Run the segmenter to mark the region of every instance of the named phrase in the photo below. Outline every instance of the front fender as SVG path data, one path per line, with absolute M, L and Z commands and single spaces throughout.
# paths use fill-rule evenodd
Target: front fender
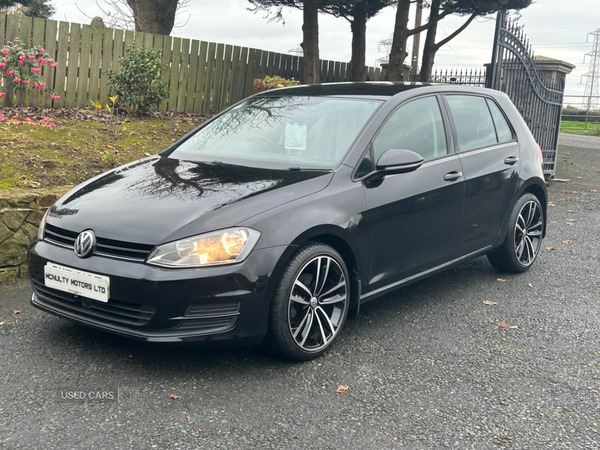
M 351 169 L 343 166 L 341 170 L 335 174 L 330 184 L 323 190 L 264 212 L 245 221 L 239 225 L 251 227 L 261 232 L 261 239 L 257 245 L 257 249 L 283 245 L 289 248 L 282 257 L 285 263 L 297 247 L 310 240 L 316 240 L 327 243 L 338 250 L 344 256 L 351 256 L 354 260 L 349 262 L 354 265 L 360 279 L 364 279 L 367 269 L 366 265 L 368 244 L 365 213 L 366 205 L 362 183 L 355 183 L 350 180 Z

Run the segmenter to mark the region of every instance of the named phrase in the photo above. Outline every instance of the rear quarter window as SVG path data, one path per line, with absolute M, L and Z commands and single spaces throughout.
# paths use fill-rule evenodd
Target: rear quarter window
M 500 110 L 496 103 L 489 99 L 487 99 L 488 106 L 492 115 L 498 138 L 498 142 L 501 143 L 508 142 L 514 139 L 512 131 L 505 117 Z

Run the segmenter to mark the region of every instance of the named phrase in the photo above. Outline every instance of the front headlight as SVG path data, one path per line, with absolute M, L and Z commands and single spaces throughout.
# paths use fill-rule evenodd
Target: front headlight
M 194 236 L 157 246 L 146 261 L 150 264 L 167 267 L 186 268 L 237 263 L 245 260 L 260 238 L 260 232 L 249 228 L 238 227 Z
M 40 240 L 40 241 L 44 239 L 44 235 L 46 222 L 46 219 L 51 208 L 51 207 L 47 209 L 40 222 L 37 235 L 37 239 Z

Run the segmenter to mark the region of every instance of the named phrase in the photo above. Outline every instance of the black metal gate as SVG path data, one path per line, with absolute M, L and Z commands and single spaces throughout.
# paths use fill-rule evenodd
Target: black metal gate
M 561 117 L 564 89 L 564 81 L 554 82 L 542 76 L 536 65 L 532 49 L 521 27 L 515 22 L 508 19 L 506 11 L 498 13 L 491 66 L 488 78 L 488 87 L 505 92 L 512 100 L 526 122 L 542 150 L 544 159 L 544 173 L 553 176 L 555 172 L 556 154 Z

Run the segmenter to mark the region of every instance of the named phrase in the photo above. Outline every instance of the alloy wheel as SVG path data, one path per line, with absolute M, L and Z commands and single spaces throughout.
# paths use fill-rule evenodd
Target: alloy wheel
M 538 204 L 534 201 L 529 201 L 523 205 L 520 211 L 516 222 L 514 240 L 515 254 L 519 263 L 524 266 L 528 266 L 532 264 L 540 248 L 543 229 L 543 217 L 542 212 Z
M 333 257 L 323 255 L 314 257 L 304 265 L 295 279 L 290 293 L 288 311 L 288 326 L 295 343 L 303 350 L 309 352 L 317 352 L 326 347 L 335 337 L 343 322 L 348 303 L 349 284 L 340 265 Z

